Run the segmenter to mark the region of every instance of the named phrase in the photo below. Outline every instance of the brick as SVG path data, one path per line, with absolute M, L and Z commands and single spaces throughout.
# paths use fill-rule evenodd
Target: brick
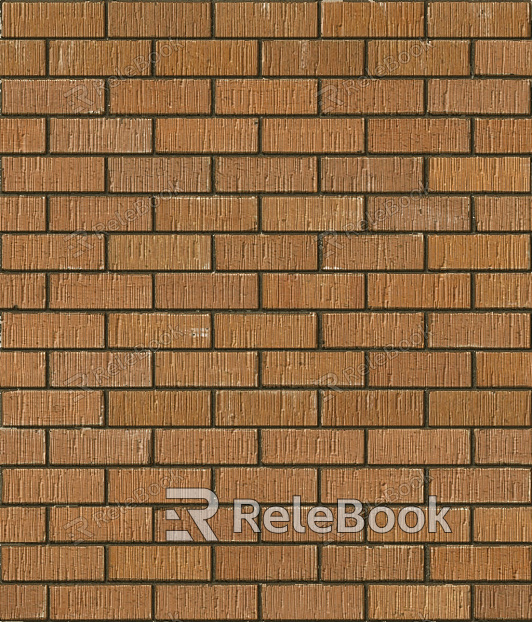
M 317 397 L 314 391 L 285 391 L 271 390 L 269 391 L 218 391 L 216 395 L 216 425 L 229 426 L 258 426 L 262 427 L 279 426 L 285 427 L 294 426 L 312 426 L 317 424 Z
M 74 314 L 50 313 L 29 314 L 19 313 L 4 313 L 2 319 L 2 342 L 4 347 L 11 348 L 100 348 L 104 347 L 104 315 L 81 313 Z
M 5 352 L 0 352 L 0 386 L 3 388 L 40 387 L 44 387 L 46 382 L 46 361 L 44 352 L 30 352 L 9 351 Z
M 3 424 L 21 426 L 78 426 L 99 425 L 103 424 L 103 394 L 97 391 L 17 391 L 3 392 L 2 404 Z
M 146 153 L 151 152 L 151 122 L 146 119 L 51 119 L 50 137 L 51 151 L 61 153 Z
M 114 391 L 109 393 L 109 425 L 127 427 L 174 426 L 207 426 L 210 421 L 210 393 L 206 391 L 144 391 Z
M 215 90 L 215 110 L 217 114 L 267 115 L 276 114 L 290 115 L 311 114 L 317 114 L 317 80 L 267 79 L 246 80 L 217 80 Z
M 465 585 L 369 585 L 368 599 L 369 619 L 425 619 L 454 620 L 469 619 L 470 613 L 470 587 Z
M 452 469 L 444 468 L 431 469 L 431 481 L 429 487 L 430 494 L 435 495 L 440 503 L 448 502 L 453 503 L 530 503 L 530 470 L 522 468 L 456 468 Z
M 476 617 L 487 619 L 524 619 L 529 618 L 532 614 L 532 588 L 528 585 L 479 585 L 475 587 L 475 607 L 474 612 Z
M 210 550 L 206 547 L 180 546 L 109 546 L 109 579 L 114 580 L 153 580 L 170 579 L 174 581 L 191 580 L 209 580 L 211 575 L 210 558 Z
M 350 75 L 362 74 L 364 69 L 364 47 L 362 41 L 352 40 L 314 40 L 290 40 L 264 41 L 262 47 L 262 74 L 268 76 L 272 75 L 309 76 Z
M 204 153 L 258 152 L 258 120 L 250 118 L 238 119 L 226 118 L 172 119 L 158 119 L 157 124 L 156 150 L 160 152 L 193 153 L 199 152 Z
M 422 113 L 424 105 L 423 80 L 377 80 L 364 77 L 355 79 L 326 79 L 322 81 L 322 88 L 320 89 L 321 105 L 323 112 L 327 114 L 374 114 L 385 113 L 389 114 Z
M 497 192 L 521 192 L 530 190 L 530 163 L 528 158 L 507 157 L 493 158 L 434 158 L 429 161 L 429 186 L 431 190 L 447 192 L 459 191 L 466 192 L 484 191 Z
M 528 425 L 530 420 L 530 393 L 526 391 L 435 391 L 430 393 L 429 400 L 429 425 L 444 426 L 496 426 Z
M 46 527 L 45 508 L 27 507 L 5 507 L 0 509 L 0 540 L 2 543 L 23 542 L 44 542 Z M 1 588 L 0 589 L 0 602 L 2 601 Z
M 215 5 L 215 37 L 254 37 L 261 38 L 284 37 L 316 37 L 318 33 L 317 6 L 311 2 L 296 2 L 290 3 L 274 2 L 263 5 L 245 2 L 221 2 Z
M 532 65 L 532 49 L 531 42 L 526 40 L 495 40 L 491 41 L 478 41 L 475 45 L 475 72 L 479 74 L 494 75 L 511 75 L 528 76 L 532 73 L 531 69 Z
M 291 503 L 293 495 L 300 495 L 302 502 L 313 502 L 317 500 L 317 473 L 315 469 L 307 468 L 290 469 L 267 467 L 227 467 L 219 469 L 216 478 L 216 493 L 221 503 L 226 502 L 231 502 L 235 499 L 253 499 L 261 503 Z
M 478 385 L 482 387 L 527 387 L 532 383 L 531 352 L 487 352 L 483 353 L 479 352 L 477 356 L 478 376 Z
M 317 188 L 317 158 L 309 157 L 226 157 L 217 158 L 215 183 L 217 191 L 228 192 L 315 192 Z
M 375 390 L 339 391 L 332 385 L 331 390 L 323 392 L 322 405 L 322 424 L 328 426 L 382 427 L 387 426 L 420 426 L 423 422 L 423 396 L 420 391 L 402 390 L 393 390 L 383 391 Z
M 532 430 L 475 430 L 475 436 L 476 458 L 477 463 L 482 464 L 532 464 Z
M 322 570 L 322 578 L 326 581 L 358 581 L 369 580 L 373 581 L 392 580 L 423 580 L 424 563 L 422 547 L 400 546 L 350 546 L 329 546 L 323 549 Z
M 423 341 L 416 338 L 413 342 L 414 335 L 420 335 L 423 331 L 423 314 L 395 313 L 327 313 L 322 315 L 323 346 L 327 348 L 350 347 L 365 347 L 369 348 L 388 347 L 414 347 L 423 347 Z
M 482 542 L 515 542 L 519 543 L 528 542 L 532 542 L 532 508 L 526 507 L 480 507 L 475 509 L 474 532 L 474 540 Z
M 215 76 L 258 75 L 258 41 L 232 40 L 183 40 L 176 45 L 165 41 L 157 41 L 156 51 L 159 55 L 156 61 L 156 75 L 175 76 Z
M 419 503 L 423 498 L 424 478 L 422 469 L 404 468 L 366 468 L 362 467 L 353 469 L 341 468 L 322 470 L 321 491 L 321 501 L 335 503 L 339 499 L 357 499 L 363 503 L 372 502 L 378 504 L 384 502 L 394 502 L 398 500 L 402 503 L 412 502 Z
M 187 197 L 173 197 L 160 202 L 156 209 L 156 228 L 160 231 L 253 231 L 258 229 L 258 203 L 256 197 L 242 196 L 189 196 Z
M 49 64 L 51 75 L 88 76 L 119 76 L 150 75 L 149 57 L 151 50 L 150 43 L 146 41 L 92 40 L 72 40 L 70 41 L 51 41 Z
M 530 85 L 528 80 L 511 80 L 489 79 L 482 80 L 460 79 L 449 80 L 441 79 L 429 80 L 428 93 L 428 112 L 439 114 L 511 114 L 528 113 L 530 109 L 530 102 L 529 93 Z
M 368 73 L 373 76 L 381 77 L 390 75 L 397 76 L 430 76 L 441 75 L 445 76 L 458 75 L 470 75 L 470 43 L 466 41 L 424 40 L 380 40 L 368 42 Z
M 396 119 L 368 119 L 368 148 L 370 152 L 379 153 L 403 153 L 438 152 L 461 153 L 470 152 L 470 122 L 465 119 L 452 119 L 438 118 L 434 119 L 414 118 L 398 118 Z M 409 197 L 412 202 L 415 198 Z
M 45 123 L 44 119 L 12 119 L 9 118 L 0 120 L 0 151 L 7 153 L 41 153 L 45 151 Z
M 364 148 L 364 124 L 362 119 L 294 119 L 264 119 L 262 133 L 262 148 L 264 152 L 297 153 L 363 152 Z
M 210 91 L 210 84 L 208 80 L 179 79 L 162 80 L 150 79 L 127 79 L 118 81 L 114 88 L 110 90 L 110 112 L 114 114 L 194 114 L 209 113 L 211 104 Z M 163 4 L 170 6 L 175 3 L 164 2 Z M 128 4 L 121 1 L 121 5 Z
M 29 191 L 34 192 L 75 192 L 104 191 L 104 165 L 103 158 L 60 158 L 38 157 L 2 157 L 2 182 L 5 190 L 19 192 Z
M 109 161 L 109 188 L 111 192 L 153 192 L 174 194 L 180 192 L 205 192 L 211 190 L 210 169 L 210 162 L 208 158 L 194 157 L 185 158 L 175 157 L 131 157 L 127 158 L 111 157 Z
M 470 460 L 470 441 L 469 432 L 465 430 L 443 429 L 433 429 L 429 430 L 419 429 L 407 430 L 391 429 L 389 430 L 370 430 L 368 438 L 368 462 L 373 464 L 467 464 Z
M 262 226 L 266 231 L 357 231 L 362 229 L 363 213 L 363 197 L 335 196 L 311 196 L 307 197 L 287 196 L 271 196 L 262 198 Z
M 156 357 L 156 363 L 155 370 L 157 386 L 212 386 L 221 387 L 225 386 L 246 387 L 257 386 L 258 374 L 257 368 L 258 364 L 256 353 L 250 352 L 157 352 Z
M 532 308 L 532 280 L 529 274 L 518 274 L 502 273 L 500 274 L 480 274 L 475 276 L 476 296 L 476 306 L 480 307 L 511 308 Z
M 327 270 L 418 270 L 423 268 L 423 238 L 422 234 L 408 235 L 392 235 L 382 236 L 361 234 L 355 236 L 333 235 L 323 236 L 323 268 Z
M 209 37 L 211 32 L 211 5 L 207 2 L 152 2 L 148 4 L 141 2 L 122 2 L 109 7 L 109 37 L 131 37 L 168 38 L 171 45 L 176 45 L 174 39 L 182 37 Z
M 395 307 L 404 308 L 470 308 L 470 276 L 465 274 L 457 274 L 368 274 L 368 302 L 370 307 L 377 308 L 391 308 Z
M 527 153 L 531 151 L 532 147 L 532 142 L 529 135 L 532 130 L 532 126 L 529 119 L 475 119 L 475 148 L 478 153 Z
M 155 460 L 162 464 L 253 464 L 257 462 L 258 446 L 256 432 L 251 430 L 232 430 L 220 429 L 198 430 L 179 430 L 173 429 L 157 431 L 155 441 Z
M 0 431 L 0 464 L 44 464 L 45 460 L 45 438 L 43 430 L 26 430 L 14 428 L 2 428 Z
M 351 158 L 343 157 L 324 157 L 322 161 L 322 187 L 323 191 L 342 192 L 376 192 L 413 191 L 422 187 L 422 163 L 421 158 L 376 157 L 378 158 L 356 157 Z
M 477 224 L 477 230 L 482 231 L 530 231 L 532 228 L 532 202 L 528 196 L 478 196 L 474 198 L 475 204 L 475 216 Z M 513 275 L 518 279 L 521 275 Z M 499 278 L 502 275 L 492 275 Z
M 28 196 L 4 196 L 0 198 L 0 231 L 44 231 L 46 228 L 46 205 L 44 197 Z M 19 277 L 24 277 L 28 284 L 31 282 L 27 277 L 31 275 L 18 275 Z M 8 290 L 8 285 L 7 280 L 5 284 L 1 289 Z M 3 275 L 8 276 L 8 280 L 15 275 Z M 2 307 L 9 305 L 0 303 Z
M 391 354 L 380 352 L 369 352 L 369 385 L 374 386 L 395 386 L 466 387 L 471 385 L 472 374 L 470 353 L 464 352 L 412 352 L 398 351 Z M 422 338 L 422 333 L 413 334 L 410 346 Z
M 312 352 L 284 351 L 272 351 L 262 353 L 262 380 L 265 385 L 285 385 L 326 386 L 332 383 L 335 386 L 361 386 L 363 382 L 363 375 L 360 370 L 363 366 L 363 356 L 361 352 L 354 352 L 316 351 Z
M 53 352 L 50 356 L 50 363 L 51 383 L 53 387 L 67 387 L 71 388 L 84 387 L 94 388 L 105 387 L 140 386 L 146 387 L 151 385 L 151 352 L 143 350 L 132 352 L 74 352 Z
M 286 309 L 303 308 L 345 309 L 364 308 L 364 277 L 360 274 L 332 274 L 282 273 L 278 274 L 262 274 L 263 304 L 265 308 Z
M 222 580 L 245 581 L 257 581 L 316 580 L 318 576 L 317 559 L 317 548 L 313 546 L 275 546 L 269 545 L 252 546 L 239 545 L 235 546 L 221 546 L 217 548 L 216 563 L 216 577 Z
M 46 616 L 46 605 L 47 601 L 46 586 L 42 585 L 26 585 L 6 584 L 0 586 L 0 614 L 4 620 L 17 620 L 21 618 L 36 619 L 44 619 Z
M 102 503 L 104 495 L 104 474 L 103 469 L 65 469 L 30 468 L 26 469 L 3 469 L 3 503 L 38 503 L 42 504 L 89 503 Z
M 95 114 L 104 112 L 104 80 L 90 79 L 57 79 L 17 80 L 2 80 L 2 114 Z M 38 3 L 31 3 L 27 6 L 38 6 Z M 48 3 L 42 5 L 51 5 L 56 3 Z
M 530 36 L 530 14 L 528 5 L 524 2 L 512 2 L 508 3 L 494 2 L 477 3 L 461 2 L 432 2 L 428 4 L 427 27 L 429 36 L 446 37 L 481 38 L 492 37 L 496 38 L 511 37 L 525 37 Z
M 104 2 L 83 3 L 73 2 L 6 2 L 3 8 L 3 36 L 8 38 L 41 37 L 66 38 L 100 37 L 104 36 Z
M 221 270 L 311 270 L 317 268 L 317 240 L 315 236 L 307 235 L 237 235 L 219 235 L 215 237 L 216 253 L 216 269 Z
M 76 585 L 72 586 L 50 586 L 50 599 L 51 617 L 55 620 L 113 620 L 120 616 L 125 616 L 129 619 L 136 620 L 141 620 L 149 618 L 151 614 L 151 586 L 147 585 Z
M 261 437 L 262 461 L 266 464 L 327 464 L 362 463 L 364 454 L 364 436 L 362 430 L 300 430 L 296 429 L 288 430 L 283 429 L 277 430 L 263 430 Z
M 472 234 L 457 236 L 449 235 L 429 236 L 428 245 L 428 259 L 429 269 L 446 270 L 458 269 L 483 270 L 526 269 L 530 268 L 530 242 L 528 236 L 522 235 L 495 235 Z
M 2 580 L 7 581 L 71 581 L 104 580 L 104 547 L 70 546 L 53 547 L 49 546 L 20 546 L 14 547 L 2 546 Z
M 116 196 L 112 197 L 94 196 L 58 196 L 49 198 L 49 211 L 50 227 L 51 231 L 95 232 L 100 234 L 105 231 L 139 231 L 151 229 L 152 209 L 149 198 L 145 197 Z M 84 235 L 76 235 L 71 238 L 79 244 L 81 251 L 85 246 L 86 241 Z M 53 121 L 70 121 L 70 119 L 65 119 Z
M 317 348 L 317 318 L 315 314 L 281 314 L 277 313 L 263 314 L 233 314 L 217 314 L 214 323 L 216 339 L 215 346 L 219 348 L 244 349 L 269 348 Z
M 173 614 L 185 619 L 206 620 L 232 619 L 241 620 L 257 618 L 257 585 L 207 584 L 197 584 L 195 585 L 157 585 L 156 612 L 158 618 L 170 618 Z
M 424 37 L 423 2 L 387 2 L 380 5 L 361 3 L 353 4 L 349 3 L 341 4 L 334 3 L 325 5 L 322 12 L 322 36 L 327 37 L 340 37 L 344 36 L 353 37 Z
M 103 309 L 122 309 L 151 308 L 151 293 L 152 281 L 149 275 L 111 274 L 55 274 L 50 276 L 50 307 L 57 309 L 80 308 Z

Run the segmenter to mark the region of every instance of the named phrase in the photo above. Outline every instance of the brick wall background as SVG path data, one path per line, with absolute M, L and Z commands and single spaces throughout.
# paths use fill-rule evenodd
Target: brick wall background
M 531 254 L 532 50 L 530 2 L 132 2 L 113 0 L 106 2 L 2 2 L 0 154 L 1 167 L 0 378 L 1 399 L 0 458 L 2 466 L 0 620 L 532 620 Z M 396 513 L 411 503 L 426 507 L 430 494 L 449 507 L 450 533 L 361 532 L 356 534 L 232 533 L 231 502 L 236 495 L 270 505 L 286 505 L 299 494 L 305 507 L 356 497 L 370 506 L 384 498 Z M 166 486 L 213 488 L 222 506 L 211 523 L 221 541 L 207 545 L 184 511 L 181 522 L 166 520 Z M 189 528 L 196 542 L 180 544 L 165 541 L 165 531 Z

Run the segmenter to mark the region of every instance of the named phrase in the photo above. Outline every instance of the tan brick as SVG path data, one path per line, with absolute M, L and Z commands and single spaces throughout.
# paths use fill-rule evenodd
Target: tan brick
M 217 191 L 230 192 L 313 192 L 317 190 L 317 163 L 316 158 L 310 157 L 231 157 L 227 156 L 218 158 L 216 164 L 216 178 L 215 183 Z
M 0 614 L 3 620 L 17 620 L 21 618 L 36 619 L 44 619 L 46 616 L 46 605 L 47 601 L 46 586 L 42 585 L 27 585 L 5 584 L 0 586 Z
M 272 79 L 240 80 L 234 80 L 217 80 L 216 85 L 215 96 L 216 106 L 215 110 L 217 114 L 269 115 L 274 114 L 292 115 L 317 113 L 317 80 Z
M 264 41 L 262 47 L 262 71 L 263 75 L 317 76 L 362 74 L 364 69 L 364 46 L 362 41 L 352 40 L 311 40 L 288 40 Z
M 45 150 L 45 119 L 37 119 L 5 118 L 0 120 L 0 151 L 6 153 L 43 153 Z M 12 197 L 4 197 L 4 201 L 8 200 Z
M 276 119 L 264 119 L 262 131 L 262 148 L 264 152 L 299 153 L 363 152 L 364 148 L 364 124 L 363 119 L 340 119 L 328 118 L 300 119 L 274 118 Z
M 27 352 L 5 351 L 0 353 L 0 386 L 3 388 L 40 387 L 44 387 L 46 382 L 46 361 L 44 352 Z
M 434 158 L 429 159 L 429 186 L 431 190 L 443 192 L 455 191 L 470 192 L 480 191 L 503 192 L 521 192 L 530 190 L 530 162 L 528 158 L 509 157 L 505 158 L 473 158 L 469 157 L 457 158 Z
M 481 507 L 475 508 L 474 519 L 474 540 L 482 542 L 515 542 L 519 543 L 528 542 L 532 542 L 532 508 L 528 507 Z
M 379 157 L 375 158 L 359 157 L 324 157 L 322 161 L 322 190 L 332 192 L 389 192 L 414 191 L 422 188 L 422 160 L 418 157 Z
M 479 585 L 475 587 L 475 616 L 484 619 L 524 619 L 529 618 L 532 614 L 532 588 L 528 585 Z
M 115 426 L 179 426 L 184 425 L 207 426 L 210 421 L 210 394 L 205 391 L 195 391 L 191 392 L 179 391 L 114 391 L 109 394 L 109 424 Z
M 156 366 L 155 370 L 157 386 L 212 386 L 221 387 L 225 386 L 244 387 L 250 387 L 257 386 L 258 376 L 258 365 L 257 354 L 253 352 L 157 352 L 156 357 Z
M 491 41 L 479 41 L 475 43 L 475 72 L 479 74 L 496 75 L 512 75 L 529 76 L 532 72 L 532 46 L 530 40 L 493 40 Z
M 199 152 L 203 153 L 216 152 L 222 153 L 241 152 L 258 152 L 258 120 L 251 118 L 234 119 L 230 118 L 202 118 L 196 119 L 168 118 L 157 120 L 156 151 L 161 152 L 190 153 Z
M 477 463 L 482 464 L 532 464 L 532 430 L 475 430 L 475 436 L 476 458 Z
M 315 392 L 311 391 L 218 391 L 216 397 L 216 424 L 226 426 L 258 426 L 262 427 L 277 426 L 312 426 L 317 424 L 317 397 Z
M 0 231 L 44 231 L 46 227 L 46 205 L 44 197 L 26 196 L 4 196 L 0 198 Z M 30 284 L 32 276 L 28 275 L 19 275 L 18 278 L 22 277 Z M 6 291 L 8 288 L 7 281 L 0 289 Z M 11 279 L 16 275 L 9 275 L 7 279 Z M 1 307 L 9 306 L 0 302 Z
M 142 79 L 119 80 L 114 88 L 110 90 L 110 113 L 117 114 L 193 114 L 209 113 L 211 104 L 210 91 L 210 84 L 208 80 L 179 79 L 170 80 Z M 152 4 L 164 4 L 171 7 L 174 3 L 158 2 Z M 121 5 L 129 4 L 121 1 Z
M 274 2 L 262 5 L 254 3 L 242 2 L 220 2 L 215 5 L 215 13 L 216 19 L 215 37 L 256 37 L 260 38 L 283 37 L 316 37 L 318 33 L 317 6 L 311 2 L 296 2 L 292 3 Z
M 2 428 L 0 431 L 0 464 L 4 465 L 9 464 L 44 464 L 45 460 L 45 436 L 43 430 L 23 430 L 15 428 Z
M 317 318 L 315 314 L 281 314 L 277 313 L 263 314 L 216 314 L 215 321 L 216 348 L 254 349 L 259 348 L 317 348 Z
M 6 2 L 3 8 L 3 36 L 8 38 L 27 37 L 104 37 L 104 2 L 83 3 L 73 2 Z
M 465 119 L 447 119 L 441 118 L 431 119 L 417 118 L 413 119 L 407 118 L 401 119 L 368 119 L 368 148 L 370 152 L 379 153 L 400 153 L 439 152 L 462 153 L 469 152 L 470 146 L 470 122 Z M 414 201 L 419 202 L 423 200 L 409 197 L 410 202 Z
M 528 308 L 532 307 L 532 277 L 528 274 L 506 274 L 483 274 L 475 275 L 476 295 L 476 306 L 481 307 L 514 308 Z
M 430 425 L 443 426 L 502 426 L 525 425 L 529 424 L 531 407 L 530 402 L 530 391 L 435 391 L 430 393 L 429 400 L 429 419 Z
M 76 585 L 72 586 L 50 586 L 50 597 L 51 619 L 56 620 L 113 620 L 120 616 L 125 616 L 129 619 L 136 620 L 148 619 L 151 614 L 151 586 L 147 585 Z
M 513 387 L 515 386 L 528 388 L 532 383 L 532 353 L 528 352 L 479 352 L 477 356 L 478 376 L 478 385 L 482 387 Z
M 475 215 L 478 231 L 530 231 L 532 228 L 532 201 L 530 197 L 526 196 L 507 196 L 501 197 L 495 196 L 478 196 L 474 198 L 475 204 Z M 488 275 L 500 278 L 505 275 Z M 513 275 L 518 279 L 521 275 Z
M 531 580 L 532 547 L 504 546 L 493 547 L 483 546 L 448 546 L 444 547 L 431 548 L 430 557 L 431 578 L 437 581 L 478 580 L 504 581 L 515 580 Z
M 216 548 L 216 577 L 221 580 L 246 581 L 255 581 L 318 580 L 317 548 L 313 546 L 280 546 L 266 545 L 254 546 L 238 545 L 236 546 L 221 546 Z
M 522 468 L 439 468 L 430 470 L 431 479 L 429 489 L 431 495 L 435 495 L 440 503 L 448 502 L 455 503 L 530 503 L 530 470 Z
M 163 579 L 175 581 L 190 580 L 209 580 L 211 576 L 210 551 L 208 547 L 180 546 L 109 546 L 109 579 L 114 580 L 159 580 Z
M 4 543 L 21 542 L 44 542 L 45 538 L 46 526 L 45 508 L 29 507 L 5 507 L 0 509 L 0 542 Z M 0 603 L 2 599 L 0 587 Z M 4 615 L 1 608 L 0 606 L 0 612 Z
M 532 141 L 529 136 L 532 129 L 531 119 L 475 119 L 475 148 L 478 153 L 529 153 L 532 149 Z M 493 200 L 493 197 L 485 197 Z M 523 197 L 515 197 L 521 199 Z

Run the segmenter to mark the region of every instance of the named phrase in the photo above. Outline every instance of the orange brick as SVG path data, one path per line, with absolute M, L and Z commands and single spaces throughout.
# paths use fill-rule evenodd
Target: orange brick
M 314 157 L 219 157 L 216 163 L 216 179 L 215 183 L 217 191 L 230 192 L 312 192 L 317 190 L 317 161 Z
M 93 2 L 89 4 L 74 2 L 6 2 L 3 8 L 3 36 L 8 38 L 41 37 L 54 37 L 58 38 L 71 37 L 104 37 L 104 2 Z
M 3 469 L 3 503 L 38 503 L 42 504 L 89 503 L 102 503 L 104 496 L 104 469 L 69 469 L 30 468 L 26 469 Z
M 264 430 L 261 437 L 262 461 L 266 464 L 341 464 L 347 462 L 355 464 L 363 463 L 364 449 L 364 436 L 362 430 L 291 430 L 281 429 L 279 430 Z
M 326 76 L 331 75 L 350 75 L 363 73 L 364 67 L 364 46 L 362 41 L 352 40 L 290 40 L 264 41 L 262 45 L 262 75 Z
M 156 151 L 161 152 L 190 153 L 200 152 L 204 153 L 215 152 L 225 153 L 238 152 L 257 152 L 258 146 L 258 120 L 249 118 L 241 119 L 222 118 L 179 119 L 170 118 L 157 120 L 157 128 Z
M 46 607 L 47 599 L 46 586 L 42 585 L 27 585 L 5 584 L 0 586 L 0 614 L 4 620 L 16 620 L 21 618 L 36 619 L 44 619 L 46 616 Z
M 157 352 L 156 357 L 156 386 L 214 386 L 218 387 L 229 386 L 241 387 L 245 386 L 250 387 L 257 386 L 258 364 L 256 353 L 250 352 Z
M 470 276 L 465 274 L 368 274 L 368 301 L 370 307 L 379 308 L 470 308 Z
M 465 430 L 437 429 L 429 430 L 415 429 L 411 430 L 391 429 L 387 430 L 370 430 L 368 438 L 368 461 L 373 464 L 467 464 L 470 459 L 470 441 L 469 432 Z
M 317 268 L 317 241 L 315 236 L 307 235 L 236 235 L 219 235 L 215 237 L 216 253 L 216 269 L 221 270 L 311 270 Z
M 151 122 L 146 119 L 52 119 L 50 133 L 51 151 L 61 153 L 146 153 L 151 151 Z
M 262 133 L 262 148 L 264 152 L 299 153 L 362 152 L 364 148 L 364 124 L 362 119 L 295 119 L 264 119 Z
M 480 464 L 532 464 L 532 430 L 475 430 L 476 461 Z
M 483 353 L 479 352 L 477 356 L 478 376 L 478 382 L 479 386 L 490 387 L 511 387 L 515 386 L 527 388 L 532 382 L 532 370 L 531 366 L 532 360 L 532 353 L 528 352 L 487 352 Z
M 399 390 L 378 391 L 374 390 L 340 391 L 332 385 L 331 391 L 324 391 L 322 401 L 322 424 L 328 426 L 366 426 L 370 427 L 397 426 L 420 426 L 423 422 L 423 396 L 421 391 Z
M 207 580 L 211 579 L 210 550 L 206 547 L 180 546 L 109 546 L 109 579 L 114 580 L 152 580 L 169 579 L 173 581 L 192 580 Z
M 46 525 L 45 508 L 29 507 L 5 507 L 0 509 L 0 542 L 4 543 L 9 542 L 44 542 L 45 538 Z M 1 588 L 0 589 L 0 602 L 2 601 Z M 2 611 L 0 606 L 0 612 L 5 615 Z
M 352 4 L 348 3 L 341 4 L 335 3 L 327 4 L 322 7 L 322 35 L 326 37 L 420 37 L 424 36 L 423 2 L 387 2 L 380 5 L 361 3 Z
M 210 393 L 206 391 L 114 391 L 109 393 L 109 425 L 114 426 L 134 427 L 167 426 L 207 426 L 210 421 Z
M 507 196 L 503 197 L 491 196 L 477 196 L 475 199 L 475 215 L 478 231 L 530 231 L 532 228 L 532 200 L 527 196 Z M 504 275 L 491 275 L 495 277 L 501 277 Z M 521 275 L 513 275 L 518 279 Z
M 446 37 L 481 38 L 492 37 L 496 38 L 511 37 L 525 37 L 530 36 L 530 14 L 528 4 L 524 2 L 511 2 L 507 3 L 495 2 L 476 3 L 452 1 L 454 2 L 429 2 L 427 21 L 428 36 Z
M 495 40 L 491 41 L 478 41 L 475 45 L 475 72 L 479 74 L 496 75 L 512 75 L 529 76 L 532 72 L 532 46 L 530 41 L 526 40 Z
M 519 543 L 528 542 L 532 542 L 532 508 L 528 507 L 481 507 L 475 508 L 474 535 L 475 541 L 488 542 L 515 542 Z
M 391 235 L 383 236 L 359 234 L 360 235 L 328 235 L 323 238 L 323 268 L 327 270 L 418 270 L 423 268 L 423 238 L 422 234 L 408 235 Z
M 216 395 L 216 425 L 229 426 L 258 426 L 262 427 L 277 426 L 313 426 L 317 424 L 317 397 L 314 391 L 282 391 L 272 390 L 270 391 L 218 391 Z
M 50 599 L 51 617 L 55 620 L 113 620 L 120 615 L 132 620 L 141 620 L 148 619 L 151 615 L 151 585 L 92 585 L 57 586 L 50 587 Z
M 317 548 L 313 546 L 276 546 L 270 545 L 252 546 L 238 545 L 229 547 L 223 546 L 217 547 L 216 564 L 216 577 L 222 580 L 245 581 L 257 581 L 316 580 L 318 576 L 317 559 Z
M 113 387 L 134 386 L 151 387 L 151 352 L 147 350 L 139 350 L 132 352 L 125 351 L 121 352 L 52 352 L 50 358 L 51 386 L 72 388 L 83 387 Z
M 71 581 L 104 580 L 104 547 L 68 546 L 20 546 L 14 547 L 2 546 L 2 580 L 7 581 Z
M 475 119 L 475 148 L 478 153 L 529 153 L 532 149 L 532 141 L 529 136 L 532 129 L 531 119 Z M 492 199 L 492 197 L 485 197 Z
M 214 345 L 218 348 L 245 349 L 268 348 L 317 348 L 317 318 L 315 314 L 281 314 L 277 313 L 265 314 L 232 314 L 217 314 L 215 318 L 215 329 L 216 341 Z
M 416 335 L 421 335 L 423 331 L 423 314 L 395 313 L 358 313 L 327 313 L 322 315 L 323 345 L 328 348 L 347 347 L 365 347 L 369 348 L 388 347 L 423 347 L 423 340 L 413 339 Z
M 14 428 L 2 428 L 0 431 L 0 464 L 44 464 L 45 460 L 45 438 L 43 430 L 26 430 Z
M 379 153 L 397 153 L 442 152 L 459 153 L 469 152 L 470 146 L 470 122 L 465 119 L 442 119 L 407 118 L 403 119 L 368 119 L 368 147 L 370 152 Z M 417 198 L 409 197 L 410 203 Z M 422 201 L 421 197 L 417 201 Z
M 2 401 L 3 425 L 32 426 L 68 426 L 99 425 L 103 424 L 103 394 L 97 391 L 18 391 L 4 391 Z
M 45 387 L 46 377 L 46 360 L 44 352 L 27 352 L 5 351 L 0 353 L 0 385 L 3 388 L 40 387 Z
M 293 2 L 288 3 L 274 2 L 263 5 L 245 2 L 221 2 L 215 5 L 215 37 L 255 37 L 260 38 L 283 37 L 316 37 L 318 33 L 317 6 L 310 2 Z
M 262 379 L 265 385 L 287 385 L 320 386 L 361 386 L 364 380 L 363 375 L 364 360 L 362 352 L 350 351 L 346 352 L 324 351 L 303 352 L 293 351 L 272 351 L 262 353 Z
M 246 80 L 218 80 L 216 84 L 215 97 L 217 114 L 269 115 L 274 114 L 293 115 L 317 113 L 317 80 L 267 79 Z
M 429 269 L 445 270 L 460 269 L 479 270 L 530 269 L 530 241 L 528 236 L 522 235 L 495 235 L 471 234 L 469 235 L 449 235 L 429 236 L 428 245 L 428 259 Z
M 480 191 L 503 192 L 521 192 L 530 190 L 530 162 L 528 158 L 507 157 L 493 158 L 473 158 L 469 157 L 457 158 L 434 158 L 429 161 L 429 186 L 431 190 L 443 192 L 455 191 L 470 192 Z
M 471 354 L 466 352 L 411 352 L 398 351 L 390 353 L 382 352 L 369 352 L 369 382 L 371 386 L 419 386 L 442 387 L 466 387 L 471 385 Z M 421 332 L 413 335 L 409 347 L 423 337 Z
M 522 468 L 453 468 L 431 469 L 430 495 L 435 495 L 440 503 L 448 502 L 453 503 L 530 503 L 530 470 Z
M 208 80 L 177 79 L 172 80 L 140 79 L 119 80 L 115 87 L 110 90 L 110 113 L 117 114 L 187 114 L 209 113 L 211 104 L 210 91 L 210 84 Z M 151 6 L 155 4 L 164 4 L 171 6 L 178 3 L 154 2 Z M 129 4 L 121 1 L 121 5 Z M 193 3 L 197 6 L 200 3 Z
M 0 120 L 0 151 L 7 153 L 41 153 L 45 151 L 45 119 L 26 119 L 6 118 Z
M 482 80 L 460 79 L 449 80 L 441 79 L 429 80 L 428 95 L 428 106 L 429 112 L 439 114 L 511 114 L 528 113 L 530 109 L 530 100 L 529 96 L 530 84 L 528 80 L 511 80 L 489 79 Z
M 46 205 L 44 197 L 26 196 L 4 196 L 0 198 L 0 231 L 44 231 L 46 228 Z M 17 276 L 19 281 L 21 277 L 29 284 L 25 286 L 30 290 L 31 275 L 3 275 L 10 280 Z M 9 287 L 7 281 L 0 289 L 6 291 Z M 0 302 L 1 307 L 9 306 Z
M 532 588 L 528 585 L 479 585 L 475 587 L 475 608 L 474 612 L 476 617 L 484 619 L 524 619 L 529 618 L 532 614 Z
M 530 274 L 480 274 L 475 276 L 476 294 L 476 306 L 481 307 L 514 308 L 528 308 L 532 307 L 532 280 Z

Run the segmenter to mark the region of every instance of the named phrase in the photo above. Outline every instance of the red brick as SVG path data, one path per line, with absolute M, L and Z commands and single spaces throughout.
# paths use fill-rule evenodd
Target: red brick
M 43 153 L 45 150 L 45 119 L 28 119 L 6 118 L 0 120 L 0 151 L 7 153 Z
M 73 2 L 6 2 L 3 8 L 3 36 L 8 38 L 39 37 L 54 37 L 58 38 L 73 37 L 104 37 L 104 2 L 83 3 Z
M 255 37 L 259 38 L 284 37 L 314 37 L 318 35 L 317 5 L 311 2 L 295 2 L 291 3 L 273 2 L 266 5 L 244 2 L 220 2 L 215 5 L 215 37 Z
M 24 196 L 4 196 L 0 198 L 0 231 L 44 231 L 46 228 L 46 205 L 44 197 Z M 28 277 L 31 275 L 18 275 L 29 282 Z M 0 288 L 5 291 L 8 288 L 7 281 L 4 286 Z M 1 303 L 0 303 L 1 307 L 9 306 Z M 9 275 L 8 278 L 12 278 L 16 275 Z

